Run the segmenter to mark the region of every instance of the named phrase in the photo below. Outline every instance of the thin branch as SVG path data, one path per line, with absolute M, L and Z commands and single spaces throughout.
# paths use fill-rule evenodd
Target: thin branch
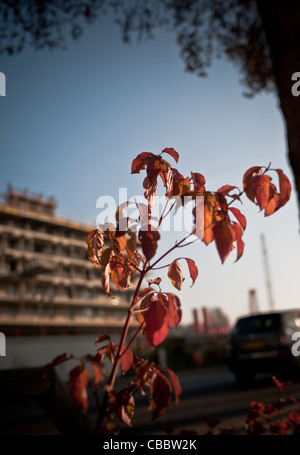
M 124 256 L 124 255 L 121 251 L 121 253 L 125 260 L 129 262 L 132 266 L 134 266 L 136 270 L 140 273 L 142 273 L 142 270 L 135 264 L 126 256 Z
M 157 260 L 150 266 L 149 265 L 148 271 L 153 269 L 153 267 L 163 259 L 170 253 L 175 249 L 181 245 L 184 242 L 192 235 L 194 234 L 190 233 L 186 236 L 180 241 L 174 245 L 168 250 Z
M 123 356 L 125 353 L 130 347 L 137 336 L 139 334 L 143 327 L 141 324 L 138 329 L 135 333 L 131 339 L 128 343 L 125 349 L 122 353 Z
M 123 350 L 128 332 L 130 323 L 133 313 L 133 309 L 135 304 L 134 302 L 139 292 L 146 271 L 143 268 L 137 285 L 129 308 L 126 320 L 124 325 L 123 330 L 117 352 L 115 356 L 115 359 L 109 379 L 108 384 L 111 388 L 113 388 L 116 378 L 117 371 L 120 363 L 120 359 L 122 355 L 121 353 Z M 104 419 L 108 403 L 108 395 L 107 391 L 106 391 L 101 405 L 96 424 L 95 429 L 96 434 L 98 429 L 100 427 Z
M 166 265 L 158 267 L 153 268 L 155 267 L 150 268 L 153 270 L 158 270 L 169 267 L 171 265 L 169 264 Z
M 166 203 L 161 216 L 159 220 L 158 227 L 158 231 L 160 227 L 164 218 L 165 218 L 165 212 L 169 203 L 169 198 Z
M 178 248 L 183 248 L 190 245 L 195 243 L 201 239 L 197 238 L 194 240 L 189 242 L 178 246 Z

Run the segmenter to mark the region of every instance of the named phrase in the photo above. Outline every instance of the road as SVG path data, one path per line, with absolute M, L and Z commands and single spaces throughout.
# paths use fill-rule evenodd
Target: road
M 277 402 L 277 390 L 270 376 L 259 376 L 251 386 L 241 388 L 236 383 L 233 374 L 224 366 L 220 366 L 179 373 L 180 382 L 183 390 L 179 405 L 170 407 L 166 414 L 153 422 L 151 422 L 151 415 L 147 410 L 147 401 L 143 405 L 139 399 L 134 419 L 135 429 L 121 431 L 125 434 L 166 434 L 161 428 L 162 423 L 168 423 L 176 428 L 174 434 L 181 430 L 193 430 L 200 434 L 204 434 L 208 429 L 207 425 L 202 421 L 206 417 L 221 421 L 214 431 L 218 432 L 220 428 L 235 428 L 235 433 L 239 434 L 244 432 L 245 419 L 250 409 L 249 405 L 251 401 L 261 401 L 265 403 Z M 292 396 L 300 402 L 300 382 L 295 382 L 282 392 L 283 399 Z M 291 405 L 286 409 L 300 411 L 300 405 L 296 404 Z
M 271 378 L 262 376 L 257 378 L 254 384 L 246 388 L 238 388 L 234 377 L 225 365 L 216 367 L 207 367 L 178 373 L 183 392 L 179 403 L 176 407 L 172 404 L 165 415 L 151 422 L 151 413 L 147 411 L 148 403 L 146 397 L 136 399 L 136 408 L 133 428 L 122 428 L 121 434 L 126 435 L 142 434 L 147 435 L 167 435 L 161 427 L 164 422 L 175 427 L 174 435 L 181 430 L 193 430 L 202 435 L 207 431 L 207 427 L 203 421 L 203 417 L 209 417 L 221 421 L 215 431 L 217 432 L 219 428 L 235 428 L 235 434 L 243 433 L 243 426 L 251 401 L 261 401 L 265 403 L 277 402 L 277 390 Z M 36 403 L 26 403 L 14 404 L 2 409 L 6 413 L 0 417 L 0 434 L 59 434 L 55 426 L 47 417 L 42 409 Z M 283 393 L 283 397 L 294 396 L 300 404 L 300 382 L 296 382 L 287 388 Z M 289 405 L 289 409 L 300 411 L 298 404 Z M 121 378 L 121 385 L 125 386 L 125 378 Z

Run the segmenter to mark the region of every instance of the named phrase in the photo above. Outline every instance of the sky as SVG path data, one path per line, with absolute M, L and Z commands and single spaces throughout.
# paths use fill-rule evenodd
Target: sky
M 144 152 L 160 153 L 165 147 L 173 147 L 180 155 L 178 170 L 187 177 L 191 171 L 205 175 L 208 190 L 215 191 L 224 184 L 242 186 L 242 176 L 249 167 L 258 165 L 266 166 L 271 162 L 273 168 L 281 168 L 294 183 L 288 160 L 284 124 L 275 94 L 262 93 L 249 100 L 243 96 L 244 88 L 240 82 L 241 76 L 231 64 L 223 60 L 216 60 L 208 71 L 208 77 L 204 78 L 185 72 L 173 34 L 159 30 L 155 39 L 141 43 L 124 44 L 118 27 L 106 15 L 87 27 L 78 42 L 69 42 L 66 50 L 42 51 L 37 52 L 28 47 L 20 55 L 0 56 L 0 71 L 6 75 L 6 97 L 0 97 L 0 158 L 0 193 L 4 193 L 9 182 L 18 189 L 28 189 L 30 193 L 54 196 L 58 203 L 57 213 L 60 217 L 94 225 L 100 210 L 95 206 L 99 196 L 110 195 L 118 201 L 119 188 L 127 188 L 128 197 L 143 194 L 142 182 L 145 175 L 131 175 L 131 163 L 137 154 Z M 175 252 L 170 258 L 187 257 L 194 259 L 199 270 L 199 276 L 193 288 L 184 264 L 183 269 L 186 279 L 179 294 L 183 311 L 183 323 L 191 323 L 193 309 L 221 307 L 233 324 L 237 317 L 249 313 L 249 289 L 256 289 L 259 308 L 263 312 L 271 309 L 269 305 L 261 243 L 261 234 L 265 236 L 275 309 L 300 308 L 300 289 L 299 282 L 300 260 L 299 221 L 294 187 L 287 205 L 267 219 L 249 200 L 244 199 L 240 208 L 247 218 L 248 224 L 244 235 L 245 247 L 244 256 L 236 263 L 234 251 L 222 266 L 214 243 L 208 246 L 201 242 Z M 162 253 L 186 234 L 179 232 L 163 232 L 158 251 Z M 163 290 L 177 292 L 170 283 L 165 272 L 161 272 Z

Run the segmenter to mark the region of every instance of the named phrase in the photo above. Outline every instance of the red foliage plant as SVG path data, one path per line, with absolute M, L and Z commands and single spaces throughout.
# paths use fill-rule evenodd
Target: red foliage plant
M 151 153 L 141 153 L 132 161 L 131 174 L 137 174 L 145 170 L 146 174 L 143 182 L 144 194 L 148 204 L 136 203 L 139 216 L 133 220 L 124 215 L 130 202 L 120 205 L 117 210 L 115 226 L 106 226 L 105 230 L 95 229 L 87 236 L 87 248 L 89 259 L 102 273 L 102 286 L 109 297 L 114 298 L 109 287 L 112 281 L 119 291 L 126 291 L 137 274 L 138 280 L 134 282 L 134 292 L 123 328 L 119 344 L 112 343 L 108 335 L 100 336 L 96 341 L 96 345 L 101 345 L 94 356 L 88 355 L 77 359 L 81 363 L 70 372 L 71 394 L 76 404 L 85 413 L 88 408 L 87 386 L 93 393 L 98 403 L 98 417 L 95 429 L 95 434 L 102 434 L 106 432 L 119 433 L 119 422 L 131 426 L 135 406 L 134 395 L 139 392 L 143 394 L 149 389 L 149 409 L 152 413 L 152 419 L 159 417 L 168 409 L 173 394 L 176 405 L 180 397 L 181 389 L 177 376 L 171 370 L 161 368 L 153 362 L 132 355 L 131 345 L 138 334 L 143 333 L 153 348 L 163 342 L 171 328 L 178 325 L 182 316 L 180 300 L 174 293 L 162 292 L 160 287 L 161 277 L 146 280 L 149 286 L 143 288 L 145 275 L 162 267 L 156 267 L 170 252 L 200 239 L 207 245 L 214 241 L 222 263 L 224 262 L 232 250 L 236 249 L 236 260 L 240 259 L 244 249 L 243 234 L 246 227 L 246 218 L 233 204 L 239 203 L 244 194 L 264 212 L 265 216 L 269 216 L 287 203 L 291 192 L 291 185 L 287 177 L 281 170 L 275 169 L 279 180 L 279 190 L 272 181 L 270 167 L 255 166 L 246 171 L 243 178 L 243 189 L 239 190 L 236 186 L 226 185 L 213 192 L 206 190 L 206 180 L 202 174 L 191 172 L 191 177 L 185 177 L 162 157 L 168 154 L 178 163 L 179 155 L 173 148 L 166 148 L 158 155 Z M 163 220 L 180 201 L 184 205 L 187 196 L 193 204 L 193 227 L 188 234 L 157 259 L 154 259 L 160 238 L 160 230 Z M 168 267 L 168 276 L 173 286 L 180 291 L 184 281 L 181 263 L 186 261 L 193 286 L 197 278 L 199 272 L 193 259 L 179 257 L 163 267 Z M 152 214 L 158 187 L 158 180 L 161 180 L 165 189 L 166 205 L 160 218 L 155 220 Z M 135 374 L 127 389 L 117 392 L 114 387 L 119 365 L 124 374 L 131 368 Z M 62 354 L 46 367 L 46 371 L 60 363 L 75 357 Z M 129 341 L 129 327 L 134 317 L 138 323 L 138 328 Z M 104 361 L 106 358 L 113 364 L 109 377 L 105 379 Z M 197 206 L 202 203 L 202 216 L 197 216 Z M 87 368 L 87 364 L 91 365 L 93 372 L 92 376 Z M 100 390 L 104 391 L 100 402 Z

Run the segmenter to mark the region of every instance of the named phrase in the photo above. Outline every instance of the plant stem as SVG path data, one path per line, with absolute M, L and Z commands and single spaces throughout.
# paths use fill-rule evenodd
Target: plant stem
M 132 316 L 136 298 L 139 292 L 144 277 L 146 272 L 145 267 L 141 272 L 140 277 L 133 296 L 132 301 L 128 310 L 127 318 L 126 319 L 120 341 L 111 372 L 107 386 L 112 389 L 114 385 L 116 378 L 118 368 L 120 363 L 120 359 L 124 352 L 123 352 Z M 106 391 L 99 411 L 95 429 L 95 432 L 98 433 L 98 430 L 102 423 L 105 416 L 108 403 L 109 396 L 108 391 Z
M 178 247 L 192 235 L 194 234 L 190 233 L 180 241 L 174 245 L 168 250 L 157 260 L 150 266 L 149 265 L 148 271 L 154 268 L 153 267 L 164 258 L 171 252 Z

